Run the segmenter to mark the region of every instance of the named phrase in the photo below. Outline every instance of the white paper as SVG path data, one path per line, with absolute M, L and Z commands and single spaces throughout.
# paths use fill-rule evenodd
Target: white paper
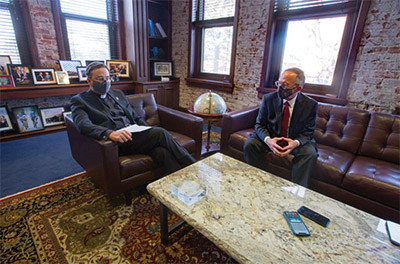
M 118 131 L 122 130 L 126 130 L 132 133 L 140 132 L 143 131 L 147 130 L 151 128 L 150 126 L 140 126 L 136 124 L 132 125 L 131 125 L 123 128 Z

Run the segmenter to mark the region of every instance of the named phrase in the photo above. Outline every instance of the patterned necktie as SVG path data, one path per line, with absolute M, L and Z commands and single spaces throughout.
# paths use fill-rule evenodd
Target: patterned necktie
M 283 110 L 283 114 L 281 128 L 281 136 L 284 137 L 288 137 L 288 131 L 289 123 L 290 113 L 289 108 L 290 106 L 288 102 L 285 102 L 285 105 Z

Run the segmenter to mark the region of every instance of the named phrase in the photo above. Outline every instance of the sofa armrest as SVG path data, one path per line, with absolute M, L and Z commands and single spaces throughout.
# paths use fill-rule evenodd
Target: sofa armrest
M 221 152 L 225 153 L 228 147 L 228 141 L 231 134 L 244 129 L 253 128 L 259 111 L 259 106 L 254 106 L 249 108 L 248 108 L 226 113 L 223 114 L 222 122 L 221 137 Z
M 203 125 L 203 119 L 200 117 L 194 115 L 169 108 L 161 105 L 157 105 L 160 122 L 160 126 L 168 130 L 176 132 L 194 139 L 196 143 L 195 159 L 199 159 L 201 154 L 202 137 Z
M 119 155 L 117 143 L 110 141 L 100 141 L 81 134 L 75 126 L 71 118 L 66 116 L 65 120 L 72 156 L 83 168 L 90 176 L 98 186 L 104 190 L 111 196 L 120 192 L 120 181 L 113 180 L 114 177 L 120 177 Z

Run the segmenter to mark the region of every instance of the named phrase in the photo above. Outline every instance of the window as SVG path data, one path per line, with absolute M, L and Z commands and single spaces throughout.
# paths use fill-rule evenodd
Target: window
M 358 0 L 274 0 L 270 37 L 267 41 L 266 54 L 271 54 L 265 60 L 265 67 L 262 78 L 260 92 L 264 93 L 274 91 L 273 84 L 279 77 L 282 70 L 291 67 L 298 67 L 304 70 L 306 78 L 306 83 L 302 91 L 317 99 L 333 103 L 345 104 L 347 92 L 362 31 L 370 1 Z
M 61 24 L 62 37 L 64 45 L 64 54 L 66 59 L 77 60 L 81 60 L 83 64 L 85 60 L 106 60 L 118 58 L 116 46 L 116 30 L 118 22 L 117 7 L 117 1 L 111 0 L 59 0 L 59 7 L 58 7 Z
M 23 19 L 20 10 L 19 2 L 12 0 L 0 0 L 0 55 L 9 55 L 11 58 L 13 64 L 31 64 L 29 49 L 26 45 L 21 45 L 26 42 L 26 36 L 24 28 Z
M 238 1 L 234 0 L 192 0 L 191 28 L 190 57 L 189 78 L 186 80 L 193 85 L 200 86 L 206 84 L 208 88 L 225 91 L 232 91 L 233 85 L 234 58 L 236 38 L 236 31 L 238 12 Z

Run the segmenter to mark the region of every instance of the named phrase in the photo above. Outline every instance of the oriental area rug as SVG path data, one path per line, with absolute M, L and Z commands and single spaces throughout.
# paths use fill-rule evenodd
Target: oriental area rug
M 0 263 L 136 263 L 235 263 L 235 261 L 198 232 L 187 225 L 171 236 L 169 246 L 161 245 L 159 219 L 159 203 L 143 188 L 134 191 L 132 205 L 126 206 L 123 197 L 111 202 L 100 189 L 95 186 L 86 174 L 81 173 L 59 181 L 19 194 L 1 199 L 0 214 Z M 177 221 L 178 217 L 172 213 L 168 216 L 170 224 Z

